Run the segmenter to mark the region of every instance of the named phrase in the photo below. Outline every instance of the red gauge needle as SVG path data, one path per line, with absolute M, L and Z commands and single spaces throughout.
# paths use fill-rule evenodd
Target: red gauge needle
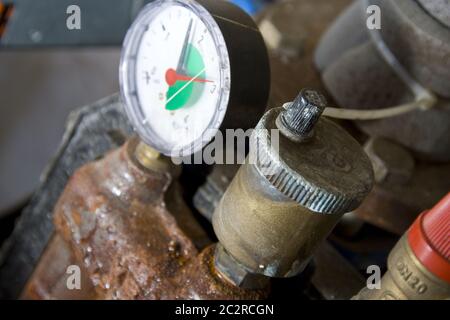
M 174 85 L 176 81 L 187 81 L 204 83 L 208 82 L 212 82 L 214 81 L 203 79 L 197 78 L 179 74 L 173 69 L 172 70 L 171 68 L 166 71 L 165 78 L 168 85 L 170 86 Z

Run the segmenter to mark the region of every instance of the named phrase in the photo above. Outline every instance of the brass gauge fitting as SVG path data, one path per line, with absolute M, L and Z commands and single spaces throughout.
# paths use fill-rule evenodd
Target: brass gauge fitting
M 421 214 L 392 250 L 388 258 L 388 270 L 381 280 L 381 289 L 371 289 L 365 288 L 353 299 L 364 300 L 425 300 L 450 299 L 450 192 L 441 201 L 430 210 Z
M 245 164 L 241 167 L 222 198 L 213 215 L 213 226 L 220 243 L 216 252 L 216 269 L 231 281 L 238 285 L 256 285 L 261 283 L 260 279 L 250 275 L 263 275 L 271 277 L 287 277 L 296 275 L 304 269 L 317 245 L 328 235 L 343 214 L 356 208 L 371 189 L 373 184 L 373 173 L 370 161 L 358 143 L 347 133 L 333 122 L 320 117 L 326 105 L 325 97 L 315 91 L 304 89 L 294 102 L 267 112 L 260 121 L 252 136 L 250 154 Z M 278 139 L 274 139 L 270 133 L 279 130 Z M 256 161 L 251 160 L 251 154 L 256 154 Z

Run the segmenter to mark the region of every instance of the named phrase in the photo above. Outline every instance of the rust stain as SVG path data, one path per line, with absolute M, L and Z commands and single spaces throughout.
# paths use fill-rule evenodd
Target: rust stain
M 85 292 L 86 298 L 107 299 L 256 299 L 266 297 L 268 292 L 244 290 L 225 283 L 212 270 L 212 257 L 214 245 L 205 246 L 211 243 L 182 200 L 180 191 L 173 179 L 175 171 L 170 170 L 152 171 L 141 167 L 132 156 L 136 141 L 131 140 L 119 149 L 113 151 L 100 160 L 86 165 L 77 170 L 68 183 L 54 210 L 54 221 L 57 234 L 67 245 L 74 260 L 82 265 L 93 287 Z M 50 281 L 45 274 L 45 268 L 41 268 L 41 272 L 34 275 L 27 288 L 32 288 L 34 283 Z M 53 252 L 53 262 L 43 259 L 40 264 L 54 264 L 63 258 Z M 36 296 L 58 298 L 63 296 L 60 291 Z

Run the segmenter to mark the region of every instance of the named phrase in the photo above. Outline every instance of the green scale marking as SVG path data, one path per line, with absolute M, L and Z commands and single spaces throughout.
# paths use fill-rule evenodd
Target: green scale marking
M 166 109 L 172 111 L 193 105 L 201 95 L 204 88 L 204 83 L 192 82 L 184 88 L 179 94 L 166 104 Z M 185 64 L 186 76 L 194 77 L 196 75 L 205 67 L 203 59 L 199 51 L 192 45 L 188 43 L 188 52 Z M 183 81 L 177 80 L 174 85 L 170 86 L 166 94 L 166 99 L 168 100 L 182 88 L 188 81 Z M 205 79 L 205 71 L 197 78 L 201 79 Z

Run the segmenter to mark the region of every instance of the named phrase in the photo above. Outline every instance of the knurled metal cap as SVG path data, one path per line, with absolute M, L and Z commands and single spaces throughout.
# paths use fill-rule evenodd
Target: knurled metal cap
M 256 127 L 252 136 L 252 145 L 255 146 L 256 152 L 252 151 L 250 158 L 261 175 L 265 176 L 271 184 L 283 194 L 314 212 L 330 214 L 341 214 L 352 210 L 359 206 L 362 201 L 372 188 L 374 179 L 371 162 L 357 141 L 344 130 L 333 122 L 323 118 L 318 119 L 314 128 L 314 135 L 307 140 L 302 142 L 296 141 L 283 134 L 273 135 L 273 130 L 277 130 L 277 119 L 281 113 L 287 110 L 283 108 L 277 108 L 267 111 Z
M 450 283 L 450 192 L 443 199 L 430 210 L 423 213 L 419 216 L 408 231 L 408 242 L 417 259 L 432 273 L 446 282 Z
M 303 89 L 297 97 L 291 104 L 287 106 L 286 111 L 282 112 L 278 120 L 280 125 L 288 130 L 293 134 L 298 136 L 300 138 L 307 138 L 311 136 L 315 125 L 323 112 L 327 104 L 325 97 L 317 91 L 309 89 Z

